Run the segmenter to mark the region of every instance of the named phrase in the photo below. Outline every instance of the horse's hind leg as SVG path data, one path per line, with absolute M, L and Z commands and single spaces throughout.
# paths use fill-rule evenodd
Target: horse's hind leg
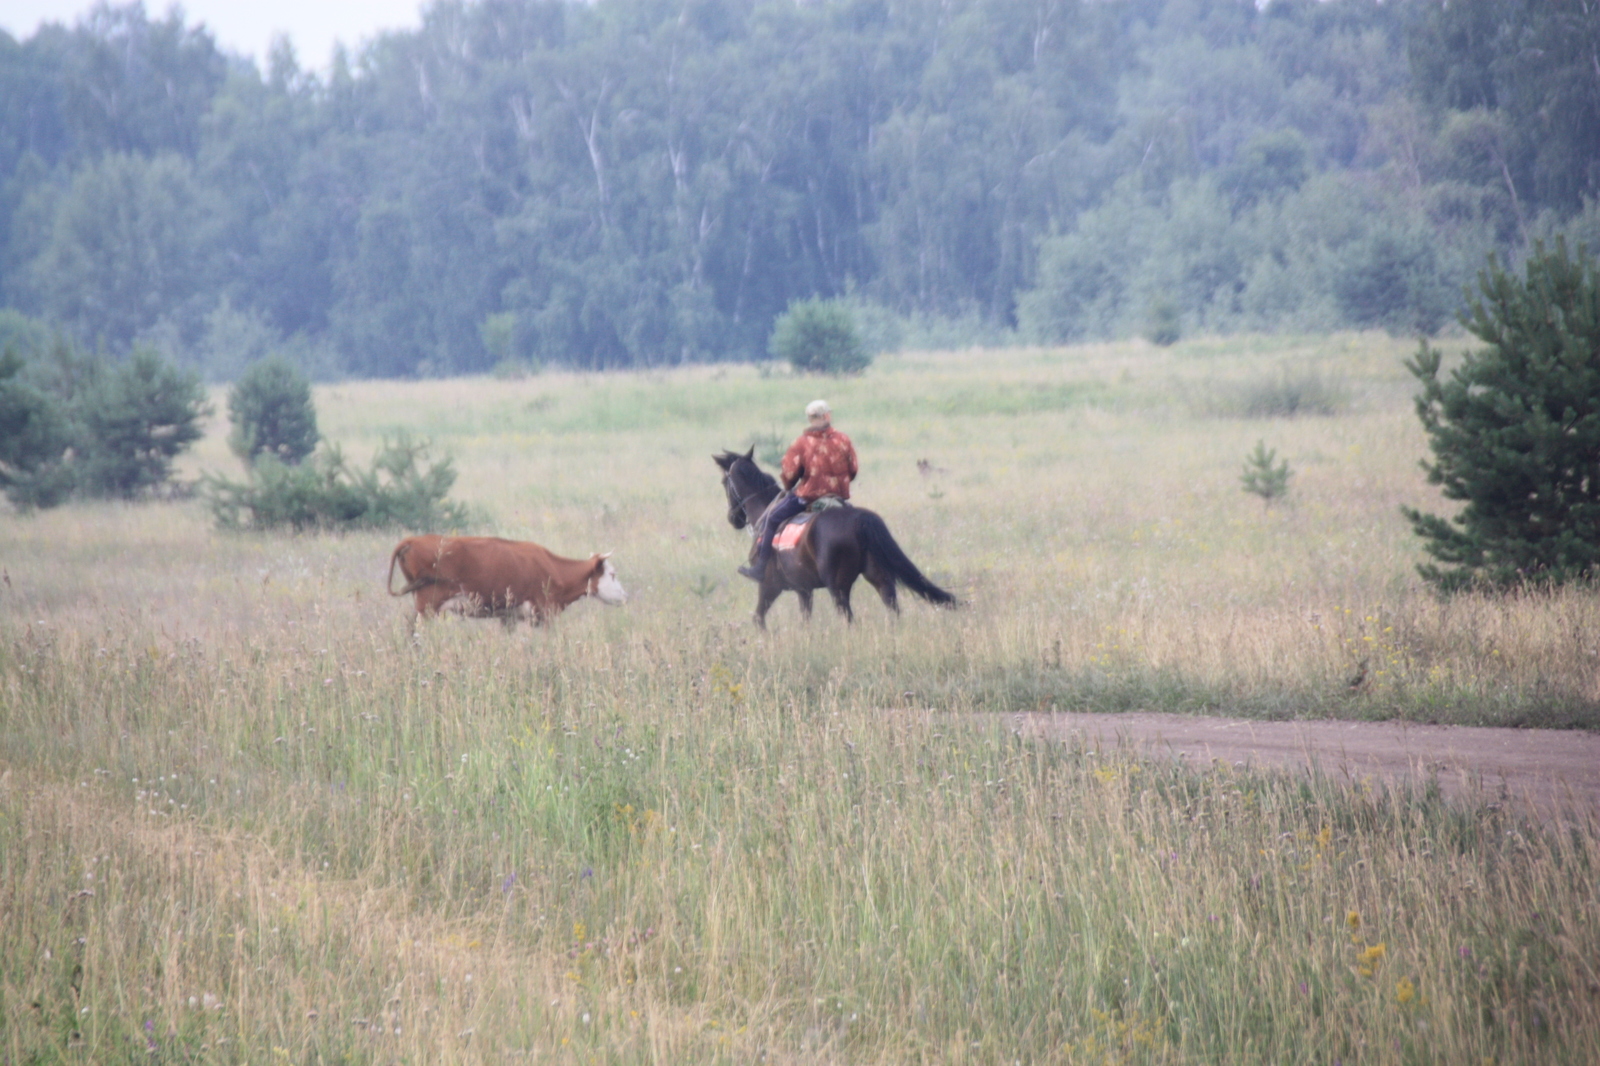
M 865 578 L 876 590 L 885 606 L 898 615 L 899 611 L 897 592 L 897 582 L 895 577 L 873 563 L 869 563 L 863 574 Z
M 840 614 L 844 616 L 848 624 L 853 622 L 853 613 L 850 602 L 851 583 L 836 587 L 830 587 L 829 591 Z
M 808 589 L 795 590 L 799 602 L 802 618 L 809 623 L 812 614 L 813 604 L 813 597 L 812 590 Z

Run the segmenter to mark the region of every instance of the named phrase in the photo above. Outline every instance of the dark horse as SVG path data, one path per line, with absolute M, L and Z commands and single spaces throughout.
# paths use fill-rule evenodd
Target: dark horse
M 782 591 L 795 591 L 804 616 L 810 619 L 813 589 L 826 588 L 847 621 L 853 620 L 850 598 L 853 583 L 862 575 L 878 592 L 885 606 L 898 613 L 897 583 L 901 583 L 926 600 L 937 605 L 954 605 L 956 597 L 930 582 L 901 550 L 879 515 L 869 510 L 848 505 L 823 510 L 811 517 L 809 527 L 793 550 L 774 552 L 760 582 L 755 621 L 764 628 L 764 616 Z M 728 501 L 728 520 L 735 528 L 756 527 L 760 517 L 779 495 L 778 482 L 755 463 L 752 448 L 746 454 L 728 452 L 712 457 L 723 472 L 722 482 Z

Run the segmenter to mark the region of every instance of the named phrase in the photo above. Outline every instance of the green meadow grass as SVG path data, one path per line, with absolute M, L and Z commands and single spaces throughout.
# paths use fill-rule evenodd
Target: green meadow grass
M 1443 509 L 1416 467 L 1425 452 L 1396 341 L 1365 335 L 898 356 L 849 381 L 806 380 L 734 366 L 631 375 L 336 385 L 317 390 L 321 428 L 358 460 L 397 428 L 423 433 L 453 456 L 483 531 L 534 539 L 568 555 L 610 549 L 634 601 L 618 610 L 580 602 L 547 631 L 447 620 L 408 632 L 409 608 L 381 591 L 393 536 L 219 536 L 200 505 L 81 505 L 0 523 L 0 1062 L 1532 1063 L 1600 1061 L 1600 838 L 1592 813 L 1538 823 L 1511 797 L 1487 794 L 1449 805 L 1431 789 L 1203 767 L 1021 737 L 998 712 L 1058 708 L 1570 726 L 1597 724 L 1596 611 L 1587 592 L 1438 602 L 1420 586 L 1400 503 Z M 728 527 L 711 453 L 787 439 L 814 397 L 825 394 L 863 455 L 858 501 L 880 511 L 914 560 L 965 602 L 951 613 L 910 600 L 894 622 L 863 585 L 849 630 L 822 604 L 809 628 L 781 602 L 764 637 L 748 623 L 754 588 L 732 574 L 748 543 Z M 1227 413 L 1235 397 L 1293 371 L 1337 383 L 1345 406 L 1333 417 L 1251 420 Z M 1268 508 L 1239 489 L 1243 458 L 1260 438 L 1294 466 L 1289 502 Z M 187 468 L 236 472 L 216 424 Z

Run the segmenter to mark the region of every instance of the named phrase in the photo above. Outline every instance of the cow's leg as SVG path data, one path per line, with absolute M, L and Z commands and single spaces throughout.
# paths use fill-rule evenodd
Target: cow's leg
M 416 591 L 414 598 L 414 607 L 413 626 L 417 617 L 425 617 L 437 615 L 447 600 L 451 599 L 451 591 L 445 586 L 433 584 Z
M 798 599 L 802 617 L 805 621 L 809 622 L 811 618 L 813 607 L 813 593 L 811 589 L 800 589 L 795 591 Z

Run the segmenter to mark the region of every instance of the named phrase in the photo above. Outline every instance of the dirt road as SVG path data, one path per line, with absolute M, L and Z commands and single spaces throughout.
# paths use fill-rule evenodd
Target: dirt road
M 1075 735 L 1098 744 L 1125 744 L 1149 754 L 1171 754 L 1191 764 L 1225 763 L 1302 769 L 1315 763 L 1325 775 L 1357 781 L 1366 778 L 1395 782 L 1408 778 L 1418 785 L 1435 776 L 1446 796 L 1493 799 L 1503 792 L 1514 802 L 1528 803 L 1543 816 L 1600 814 L 1600 733 L 1337 721 L 1270 722 L 1238 719 L 1190 717 L 1150 713 L 1100 714 L 1013 714 L 1006 717 L 1029 734 L 1066 739 Z

